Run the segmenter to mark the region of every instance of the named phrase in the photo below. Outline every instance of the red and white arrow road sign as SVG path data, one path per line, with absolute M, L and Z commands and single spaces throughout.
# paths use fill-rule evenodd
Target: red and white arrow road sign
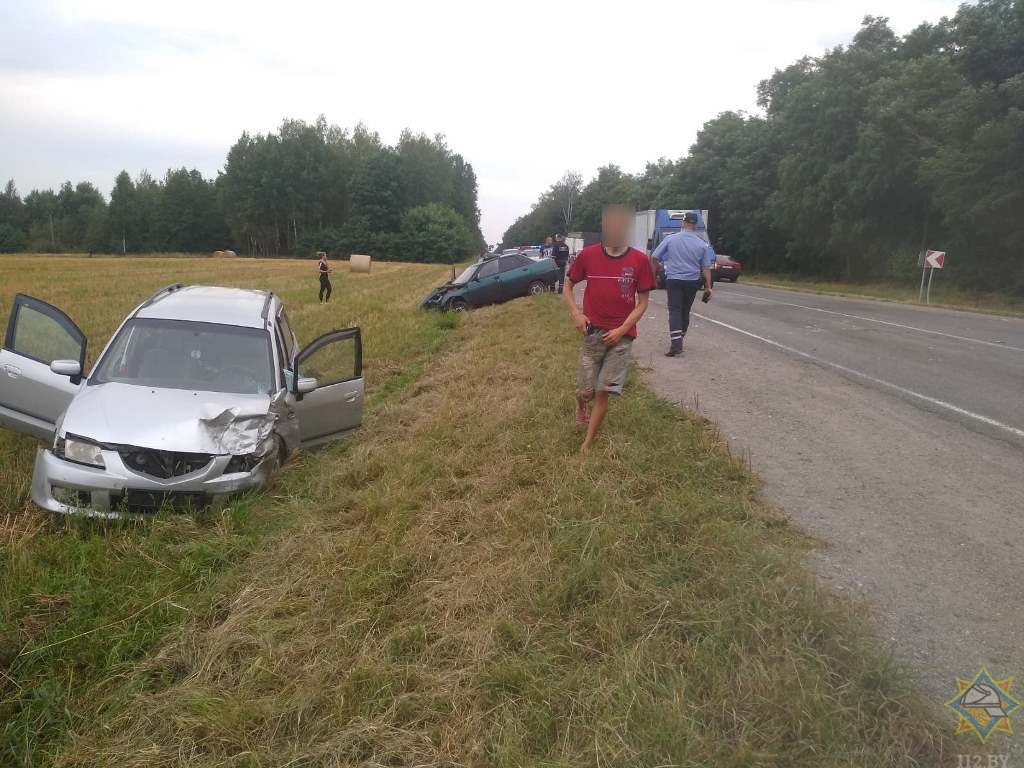
M 925 254 L 924 265 L 925 268 L 929 268 L 940 269 L 944 267 L 944 263 L 946 252 L 927 250 Z

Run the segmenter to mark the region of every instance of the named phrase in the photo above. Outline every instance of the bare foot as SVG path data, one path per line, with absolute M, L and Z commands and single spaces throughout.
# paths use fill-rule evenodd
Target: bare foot
M 577 429 L 581 430 L 587 428 L 589 421 L 589 411 L 585 404 L 577 408 L 575 416 L 575 424 Z

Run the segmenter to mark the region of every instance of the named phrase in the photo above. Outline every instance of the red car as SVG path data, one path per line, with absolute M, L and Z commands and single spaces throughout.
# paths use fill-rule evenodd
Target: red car
M 712 269 L 712 281 L 725 280 L 735 283 L 739 277 L 742 271 L 742 267 L 741 263 L 732 259 L 728 256 L 716 254 L 715 263 Z

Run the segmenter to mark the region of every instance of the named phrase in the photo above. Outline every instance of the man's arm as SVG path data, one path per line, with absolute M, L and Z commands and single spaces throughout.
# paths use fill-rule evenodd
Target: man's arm
M 704 289 L 706 294 L 710 296 L 713 286 L 713 280 L 711 270 L 715 261 L 715 255 L 714 250 L 710 245 L 706 248 L 704 263 L 702 269 L 702 274 L 704 282 Z
M 667 250 L 669 241 L 666 237 L 655 249 L 651 255 L 651 258 L 664 263 L 664 255 Z
M 570 313 L 575 326 L 582 334 L 586 335 L 586 327 L 590 320 L 585 316 L 576 303 L 573 291 L 575 283 L 566 276 L 562 292 L 563 298 L 570 309 Z
M 619 340 L 625 336 L 628 332 L 643 316 L 647 310 L 649 303 L 649 291 L 644 291 L 637 294 L 637 299 L 635 308 L 627 317 L 622 325 L 603 334 L 602 339 L 606 345 L 611 346 L 617 344 Z

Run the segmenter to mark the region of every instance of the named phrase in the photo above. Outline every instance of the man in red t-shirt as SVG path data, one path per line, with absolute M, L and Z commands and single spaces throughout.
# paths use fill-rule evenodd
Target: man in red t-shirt
M 576 425 L 588 429 L 580 452 L 588 453 L 607 411 L 609 393 L 621 394 L 626 377 L 632 341 L 636 336 L 636 324 L 648 307 L 648 292 L 655 287 L 655 278 L 647 254 L 628 246 L 628 237 L 635 213 L 623 205 L 609 205 L 602 212 L 602 243 L 586 247 L 579 252 L 567 273 L 563 294 L 577 328 L 584 337 L 577 378 Z M 578 307 L 573 294 L 574 285 L 585 281 L 586 285 L 582 313 Z M 593 404 L 593 413 L 587 413 L 591 400 Z

